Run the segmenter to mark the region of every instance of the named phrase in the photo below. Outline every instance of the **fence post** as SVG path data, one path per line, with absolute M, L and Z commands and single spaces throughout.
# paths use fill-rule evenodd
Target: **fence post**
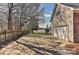
M 14 41 L 14 31 L 12 31 L 13 39 Z
M 6 35 L 7 33 L 5 29 L 4 33 L 5 35 L 5 41 L 6 39 Z

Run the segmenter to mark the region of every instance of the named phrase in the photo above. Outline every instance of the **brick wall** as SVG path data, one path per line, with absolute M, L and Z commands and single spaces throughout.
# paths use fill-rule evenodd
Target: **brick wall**
M 75 42 L 79 42 L 79 10 L 75 10 L 74 13 L 74 17 L 73 21 L 75 22 L 73 22 L 74 26 L 74 40 Z

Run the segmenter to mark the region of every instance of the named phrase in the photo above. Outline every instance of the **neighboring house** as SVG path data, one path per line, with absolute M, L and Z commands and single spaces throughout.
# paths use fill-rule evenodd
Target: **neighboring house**
M 45 33 L 45 29 L 47 28 L 38 28 L 38 29 L 33 31 L 33 32 L 40 33 Z
M 67 3 L 63 3 L 59 4 L 56 4 L 52 14 L 51 21 L 51 34 L 53 34 L 53 36 L 57 36 L 57 37 L 65 39 L 67 41 L 75 42 L 79 42 L 79 4 L 77 3 L 69 3 L 71 4 Z

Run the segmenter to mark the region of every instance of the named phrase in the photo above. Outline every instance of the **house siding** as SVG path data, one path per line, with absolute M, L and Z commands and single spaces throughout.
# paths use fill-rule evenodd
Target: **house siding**
M 62 4 L 57 4 L 56 13 L 55 11 L 54 16 L 52 20 L 51 29 L 51 34 L 52 32 L 53 36 L 57 36 L 57 37 L 67 40 L 65 41 L 69 41 L 74 42 L 73 38 L 74 39 L 73 35 L 74 37 L 73 32 L 73 12 L 74 8 L 67 6 L 66 6 Z

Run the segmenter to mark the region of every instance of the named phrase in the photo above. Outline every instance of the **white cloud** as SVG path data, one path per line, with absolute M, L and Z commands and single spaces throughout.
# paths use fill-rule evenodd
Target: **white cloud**
M 45 17 L 51 17 L 51 14 L 44 14 Z

